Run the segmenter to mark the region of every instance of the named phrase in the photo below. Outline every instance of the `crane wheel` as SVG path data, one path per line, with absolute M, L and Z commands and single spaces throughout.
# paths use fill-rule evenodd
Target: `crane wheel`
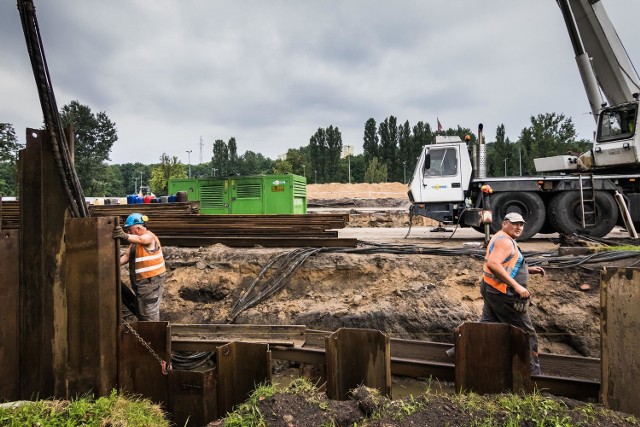
M 536 193 L 530 192 L 506 192 L 494 195 L 491 199 L 491 203 L 493 214 L 493 221 L 491 225 L 491 231 L 493 235 L 502 228 L 502 221 L 507 213 L 515 212 L 521 214 L 526 221 L 526 225 L 522 234 L 518 239 L 519 241 L 526 240 L 532 237 L 540 231 L 544 225 L 546 214 L 544 203 L 540 197 Z
M 612 230 L 616 223 L 618 218 L 618 209 L 614 198 L 609 192 L 599 191 L 595 191 L 595 225 L 585 228 L 582 227 L 582 210 L 579 191 L 566 191 L 558 194 L 552 199 L 549 205 L 549 219 L 554 228 L 559 232 L 570 235 L 575 234 L 581 234 L 596 237 L 604 237 Z

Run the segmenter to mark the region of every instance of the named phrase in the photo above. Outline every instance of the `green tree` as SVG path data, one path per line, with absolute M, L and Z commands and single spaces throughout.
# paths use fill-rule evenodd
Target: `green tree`
M 564 114 L 549 113 L 536 115 L 530 117 L 531 123 L 529 127 L 522 129 L 519 139 L 523 151 L 522 155 L 523 169 L 529 173 L 534 173 L 534 169 L 533 158 L 554 156 L 570 153 L 577 154 L 586 151 L 589 147 L 588 142 L 583 140 L 576 140 L 575 126 L 570 118 L 565 118 Z
M 306 176 L 307 164 L 306 160 L 303 153 L 301 149 L 288 149 L 286 156 L 286 160 L 291 166 L 291 171 L 296 174 Z
M 378 183 L 387 181 L 387 166 L 379 162 L 377 158 L 373 158 L 367 167 L 364 176 L 364 182 L 371 183 Z
M 326 154 L 326 164 L 325 177 L 330 182 L 339 182 L 340 178 L 340 170 L 339 165 L 343 146 L 341 133 L 338 127 L 333 127 L 331 124 L 326 130 L 327 151 Z
M 239 163 L 238 172 L 241 175 L 250 175 L 271 173 L 273 165 L 273 161 L 261 154 L 248 150 L 244 154 L 239 157 L 238 162 Z
M 506 135 L 504 124 L 500 124 L 496 130 L 496 139 L 493 143 L 487 144 L 487 175 L 495 177 L 505 175 L 505 164 L 508 175 L 516 175 L 516 169 L 512 168 L 515 159 L 516 149 L 515 144 L 511 144 L 509 139 Z
M 186 178 L 185 166 L 180 162 L 176 156 L 170 157 L 165 153 L 163 153 L 160 158 L 160 164 L 153 166 L 151 172 L 151 178 L 149 182 L 150 187 L 157 196 L 166 195 L 168 194 L 168 181 L 172 178 Z
M 309 146 L 311 158 L 313 159 L 314 179 L 314 184 L 316 178 L 319 182 L 326 182 L 325 171 L 326 171 L 327 159 L 326 155 L 328 148 L 326 130 L 319 127 L 315 134 L 310 139 Z
M 395 176 L 401 178 L 401 182 L 405 183 L 405 179 L 406 171 L 410 169 L 412 153 L 412 138 L 411 129 L 408 119 L 403 125 L 399 127 L 399 158 L 397 164 L 398 169 Z
M 273 173 L 276 174 L 287 174 L 292 173 L 292 167 L 291 163 L 286 160 L 284 160 L 278 159 L 274 161 L 273 168 Z
M 418 157 L 420 156 L 423 146 L 435 143 L 435 134 L 432 130 L 431 126 L 427 123 L 420 121 L 413 127 L 413 132 L 410 156 L 408 166 L 412 169 L 414 168 Z
M 221 177 L 229 175 L 228 165 L 229 167 L 229 153 L 227 145 L 223 140 L 217 140 L 214 142 L 213 149 L 212 166 L 215 171 L 215 176 Z
M 227 145 L 228 149 L 228 173 L 232 175 L 238 173 L 237 168 L 238 170 L 238 162 L 237 145 L 235 137 L 231 137 L 229 140 Z
M 367 166 L 371 160 L 379 155 L 379 138 L 377 132 L 377 127 L 376 122 L 373 118 L 369 118 L 365 124 L 363 140 L 364 161 Z
M 11 196 L 17 196 L 18 190 L 18 172 L 17 168 L 18 152 L 23 146 L 18 142 L 13 125 L 6 123 L 0 123 L 0 195 Z
M 103 177 L 106 173 L 106 163 L 109 159 L 110 152 L 113 145 L 118 139 L 115 125 L 104 112 L 93 113 L 89 107 L 74 100 L 69 104 L 62 107 L 60 114 L 63 126 L 73 126 L 74 136 L 74 159 L 76 171 L 85 195 L 89 196 L 99 194 L 105 190 L 105 182 Z
M 395 174 L 397 175 L 399 130 L 396 117 L 390 116 L 379 124 L 380 148 L 378 161 L 387 166 L 388 178 L 392 181 L 398 180 Z

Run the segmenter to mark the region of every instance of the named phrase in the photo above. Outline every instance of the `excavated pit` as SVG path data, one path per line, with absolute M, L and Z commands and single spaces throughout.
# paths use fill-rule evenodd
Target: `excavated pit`
M 336 253 L 320 253 L 310 257 L 294 272 L 281 290 L 267 299 L 239 314 L 234 323 L 247 324 L 302 324 L 312 329 L 332 331 L 342 327 L 374 328 L 399 338 L 452 342 L 452 330 L 462 322 L 478 320 L 482 305 L 478 284 L 481 261 L 470 256 L 413 255 L 381 253 L 371 255 Z M 233 306 L 269 261 L 291 249 L 269 249 L 265 248 L 237 249 L 215 244 L 209 247 L 194 249 L 166 247 L 165 254 L 169 269 L 162 308 L 162 319 L 176 323 L 225 323 Z M 541 352 L 599 357 L 599 272 L 575 269 L 550 269 L 544 278 L 536 276 L 531 279 L 530 287 L 533 291 L 533 302 L 530 313 L 540 337 Z M 584 283 L 592 289 L 586 291 L 579 290 Z

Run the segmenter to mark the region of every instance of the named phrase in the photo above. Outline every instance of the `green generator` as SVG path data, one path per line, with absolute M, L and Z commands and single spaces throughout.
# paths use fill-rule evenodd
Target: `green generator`
M 169 194 L 175 194 L 181 191 L 186 192 L 188 201 L 199 202 L 201 214 L 307 214 L 306 185 L 306 178 L 298 175 L 290 174 L 274 175 L 237 176 L 222 178 L 170 179 L 168 183 Z

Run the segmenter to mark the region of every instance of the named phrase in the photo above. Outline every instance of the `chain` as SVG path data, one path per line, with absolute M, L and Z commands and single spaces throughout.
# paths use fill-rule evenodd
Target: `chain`
M 161 366 L 162 372 L 165 376 L 171 368 L 171 364 L 169 364 L 167 369 L 167 362 L 160 357 L 141 336 L 137 332 L 134 328 L 131 327 L 129 323 L 123 322 L 124 325 L 138 340 L 158 362 Z

